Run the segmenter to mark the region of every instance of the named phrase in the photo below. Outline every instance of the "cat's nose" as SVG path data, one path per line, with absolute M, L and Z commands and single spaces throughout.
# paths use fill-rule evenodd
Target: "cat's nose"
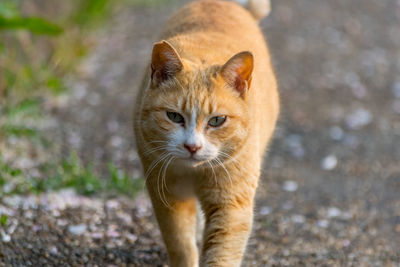
M 184 147 L 192 154 L 196 153 L 197 151 L 201 149 L 202 146 L 201 145 L 189 144 L 184 144 Z

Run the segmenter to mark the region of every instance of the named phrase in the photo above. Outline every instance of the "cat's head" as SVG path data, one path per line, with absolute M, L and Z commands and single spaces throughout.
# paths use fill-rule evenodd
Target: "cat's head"
M 156 154 L 160 157 L 172 156 L 177 159 L 190 165 L 198 165 L 205 162 L 216 163 L 220 161 L 230 160 L 232 156 L 240 150 L 248 135 L 250 117 L 248 112 L 247 95 L 251 81 L 251 75 L 253 67 L 253 55 L 249 52 L 242 52 L 235 55 L 223 65 L 203 66 L 195 66 L 188 61 L 181 59 L 176 50 L 165 40 L 154 45 L 152 56 L 151 71 L 151 80 L 144 96 L 140 121 L 147 154 Z

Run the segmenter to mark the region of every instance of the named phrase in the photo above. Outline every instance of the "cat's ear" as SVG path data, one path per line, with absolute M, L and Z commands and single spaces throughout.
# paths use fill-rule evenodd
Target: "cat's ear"
M 163 40 L 163 41 L 156 43 L 153 48 L 152 54 L 151 71 L 152 71 L 151 75 L 152 83 L 156 86 L 165 81 L 171 78 L 184 68 L 181 59 L 175 49 L 168 42 Z
M 252 75 L 253 67 L 253 56 L 251 52 L 245 51 L 239 53 L 235 55 L 226 62 L 223 66 L 221 70 L 221 74 L 222 76 L 228 84 L 239 92 L 242 97 L 250 87 Z

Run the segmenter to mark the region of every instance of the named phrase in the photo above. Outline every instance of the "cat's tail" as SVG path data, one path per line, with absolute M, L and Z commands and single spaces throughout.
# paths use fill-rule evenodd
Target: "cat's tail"
M 271 9 L 270 0 L 233 0 L 236 2 L 242 5 L 250 11 L 253 16 L 257 19 L 261 19 L 265 17 L 269 14 Z

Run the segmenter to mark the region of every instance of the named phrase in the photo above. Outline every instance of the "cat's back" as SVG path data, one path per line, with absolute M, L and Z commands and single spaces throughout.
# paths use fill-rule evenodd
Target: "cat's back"
M 242 34 L 248 31 L 258 30 L 257 22 L 249 12 L 239 5 L 231 1 L 219 0 L 197 0 L 186 5 L 176 12 L 167 23 L 163 33 L 163 37 L 169 38 L 176 35 L 183 34 L 203 32 L 213 32 L 226 33 L 230 35 L 234 32 L 241 32 Z
M 246 50 L 251 50 L 252 52 L 264 57 L 266 53 L 260 54 L 266 50 L 264 38 L 258 26 L 258 21 L 245 9 L 241 6 L 231 1 L 219 0 L 197 0 L 189 3 L 176 12 L 166 24 L 162 34 L 162 38 L 170 40 L 176 47 L 178 51 L 182 51 L 184 58 L 185 50 L 198 47 L 202 48 L 206 47 L 211 48 L 224 47 L 226 52 L 214 50 L 222 56 L 221 60 L 223 61 L 232 56 L 232 52 L 236 52 Z M 213 58 L 218 61 L 218 56 Z

